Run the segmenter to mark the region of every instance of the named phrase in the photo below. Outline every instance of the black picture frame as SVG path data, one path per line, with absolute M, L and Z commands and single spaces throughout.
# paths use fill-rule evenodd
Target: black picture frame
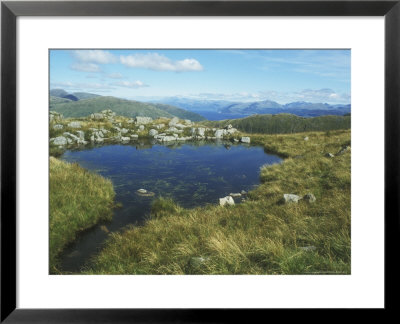
M 399 281 L 396 267 L 390 265 L 397 251 L 400 224 L 399 165 L 400 148 L 399 141 L 400 115 L 400 0 L 388 1 L 278 1 L 256 1 L 108 1 L 74 2 L 40 1 L 36 2 L 12 1 L 1 2 L 1 200 L 1 322 L 10 323 L 97 323 L 188 322 L 235 322 L 239 314 L 256 318 L 262 310 L 229 310 L 217 309 L 213 310 L 161 309 L 16 309 L 16 189 L 16 162 L 16 43 L 17 39 L 16 20 L 18 16 L 385 16 L 385 22 L 385 255 L 385 310 L 393 310 L 397 307 L 395 295 Z M 371 196 L 375 195 L 372 187 Z

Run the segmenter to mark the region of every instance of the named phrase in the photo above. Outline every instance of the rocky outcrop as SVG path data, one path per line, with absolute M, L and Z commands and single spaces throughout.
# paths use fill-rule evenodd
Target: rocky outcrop
M 77 121 L 72 121 L 74 122 L 70 122 L 68 125 L 68 127 L 73 128 L 80 128 L 82 127 L 81 122 Z
M 136 140 L 141 136 L 147 137 L 152 137 L 160 142 L 171 142 L 197 140 L 211 140 L 228 139 L 234 142 L 239 142 L 239 136 L 232 137 L 238 131 L 230 124 L 221 129 L 217 128 L 210 128 L 203 126 L 197 128 L 191 120 L 181 120 L 175 116 L 171 119 L 165 118 L 160 118 L 154 121 L 151 117 L 144 117 L 140 116 L 129 119 L 122 117 L 117 117 L 113 111 L 108 109 L 101 112 L 93 113 L 87 118 L 90 122 L 95 121 L 99 123 L 98 128 L 93 127 L 87 128 L 88 123 L 84 120 L 63 120 L 61 115 L 55 112 L 50 112 L 51 126 L 57 135 L 49 141 L 51 145 L 64 146 L 79 144 L 86 144 L 88 140 L 93 144 L 112 143 L 128 143 Z M 242 137 L 242 142 L 250 142 L 250 137 Z M 67 131 L 61 136 L 56 136 L 62 133 L 60 130 Z M 108 125 L 111 121 L 111 127 Z
M 146 125 L 150 123 L 152 123 L 153 119 L 150 117 L 141 117 L 139 116 L 135 118 L 135 123 L 138 125 Z
M 250 137 L 241 137 L 240 141 L 243 143 L 250 143 Z

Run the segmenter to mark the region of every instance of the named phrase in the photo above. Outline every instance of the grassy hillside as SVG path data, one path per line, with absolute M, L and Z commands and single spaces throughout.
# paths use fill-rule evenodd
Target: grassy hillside
M 290 114 L 283 114 L 271 115 L 267 114 L 265 115 L 255 115 L 240 119 L 206 122 L 207 126 L 222 127 L 228 124 L 232 124 L 233 126 L 241 131 L 249 133 L 276 134 L 287 134 L 314 131 L 322 131 L 346 129 L 350 129 L 351 125 L 351 116 L 322 116 L 310 118 L 305 118 Z
M 351 239 L 350 226 L 351 172 L 351 156 L 350 149 L 337 153 L 350 144 L 350 130 L 345 131 L 315 132 L 286 135 L 252 135 L 252 142 L 264 145 L 265 149 L 287 157 L 283 163 L 262 168 L 260 176 L 262 184 L 248 195 L 246 202 L 228 207 L 213 205 L 185 210 L 166 198 L 153 202 L 152 217 L 143 227 L 132 227 L 120 233 L 112 233 L 103 250 L 94 259 L 88 274 L 332 274 L 350 274 Z M 316 201 L 311 203 L 303 199 L 296 203 L 282 204 L 282 198 L 285 193 L 295 194 L 302 197 L 308 193 L 315 195 Z M 331 158 L 325 156 L 328 152 L 336 155 Z
M 80 100 L 92 98 L 100 97 L 100 95 L 90 93 L 82 92 L 75 92 L 71 94 L 73 95 Z
M 84 99 L 74 102 L 56 104 L 49 108 L 64 115 L 64 117 L 84 117 L 96 112 L 100 112 L 106 109 L 110 109 L 118 115 L 127 117 L 146 116 L 154 118 L 163 117 L 174 117 L 166 111 L 161 110 L 150 104 L 140 102 L 121 99 L 113 97 L 104 97 L 102 96 L 94 98 Z
M 55 98 L 50 101 L 50 110 L 56 111 L 62 114 L 67 118 L 72 117 L 85 117 L 93 113 L 103 111 L 101 110 L 110 109 L 118 115 L 128 117 L 145 116 L 154 118 L 163 117 L 171 118 L 175 116 L 184 119 L 189 119 L 195 121 L 204 120 L 203 117 L 195 113 L 186 111 L 176 107 L 165 105 L 157 105 L 135 101 L 127 100 L 111 97 L 100 96 L 94 98 L 82 99 L 78 101 L 69 101 L 61 102 L 65 99 Z
M 181 119 L 188 119 L 195 122 L 204 120 L 206 119 L 202 116 L 196 113 L 192 112 L 176 107 L 170 105 L 160 104 L 152 104 L 159 109 L 164 111 Z
M 78 164 L 72 164 L 64 162 L 50 156 L 50 255 L 50 273 L 57 273 L 57 257 L 66 245 L 76 239 L 77 234 L 81 231 L 91 227 L 103 220 L 110 220 L 112 216 L 113 201 L 115 194 L 111 181 L 100 176 L 82 169 Z
M 65 98 L 58 97 L 52 96 L 50 96 L 50 103 L 49 101 L 50 110 L 52 110 L 51 108 L 58 104 L 67 103 L 71 103 L 72 101 L 72 100 Z

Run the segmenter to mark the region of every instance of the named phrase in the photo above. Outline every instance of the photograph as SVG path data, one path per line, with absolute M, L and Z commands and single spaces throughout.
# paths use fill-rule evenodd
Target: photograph
M 218 49 L 169 49 L 53 48 L 48 50 L 49 160 L 49 275 L 351 275 L 351 49 L 250 49 L 246 48 Z

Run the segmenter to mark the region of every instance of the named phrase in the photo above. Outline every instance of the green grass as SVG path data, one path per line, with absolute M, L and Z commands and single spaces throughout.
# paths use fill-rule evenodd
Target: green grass
M 289 135 L 252 135 L 252 142 L 264 145 L 266 151 L 271 151 L 286 157 L 282 164 L 262 167 L 260 175 L 261 185 L 249 193 L 246 203 L 228 207 L 213 205 L 192 209 L 183 209 L 170 200 L 160 199 L 154 203 L 150 219 L 141 227 L 131 227 L 122 232 L 111 234 L 103 249 L 92 261 L 92 265 L 85 273 L 92 274 L 351 274 L 350 192 L 351 186 L 351 151 L 331 158 L 324 157 L 327 152 L 335 154 L 344 146 L 350 145 L 350 130 L 345 131 L 312 132 Z M 308 193 L 313 193 L 317 199 L 314 204 L 302 200 L 297 204 L 281 204 L 283 193 L 291 193 L 303 196 Z M 304 141 L 306 135 L 310 140 Z
M 142 116 L 155 118 L 164 117 L 171 118 L 175 116 L 184 119 L 203 120 L 203 117 L 195 113 L 186 111 L 186 110 L 171 106 L 163 105 L 158 105 L 106 96 L 97 96 L 99 97 L 86 98 L 76 101 L 66 101 L 61 98 L 51 97 L 50 104 L 50 110 L 58 112 L 64 115 L 65 118 L 72 117 L 86 117 L 93 113 L 97 113 L 107 109 L 110 109 L 120 116 L 131 117 Z
M 261 133 L 266 134 L 287 134 L 314 131 L 322 131 L 335 130 L 350 129 L 351 125 L 351 116 L 323 116 L 307 118 L 285 113 L 280 114 L 272 115 L 268 114 L 258 115 L 253 115 L 245 118 L 219 121 L 208 121 L 204 123 L 210 127 L 223 127 L 230 124 L 241 131 L 253 134 Z
M 50 273 L 59 273 L 58 264 L 58 256 L 67 244 L 75 240 L 79 232 L 89 228 L 102 221 L 111 220 L 112 216 L 113 201 L 115 194 L 111 181 L 93 173 L 88 172 L 77 164 L 72 164 L 61 161 L 53 157 L 50 157 L 50 253 Z

